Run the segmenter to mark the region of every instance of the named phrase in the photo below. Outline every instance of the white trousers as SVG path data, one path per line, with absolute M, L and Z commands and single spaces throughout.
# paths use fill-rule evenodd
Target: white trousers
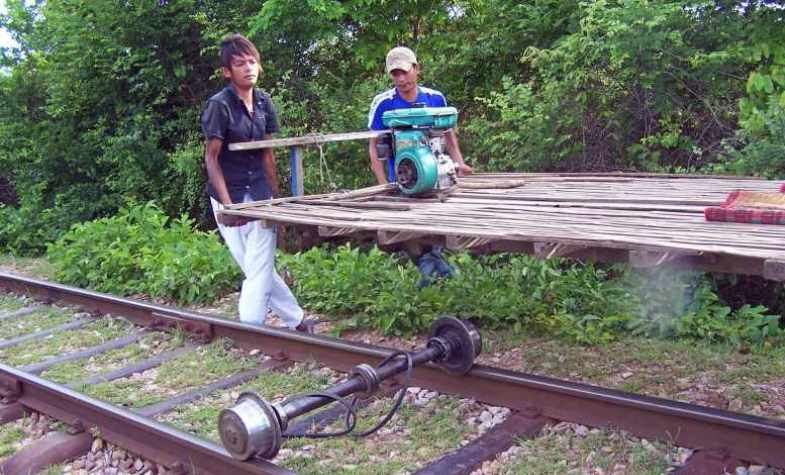
M 249 222 L 241 226 L 231 227 L 218 223 L 218 229 L 234 259 L 240 267 L 245 277 L 242 286 L 238 308 L 241 322 L 263 325 L 269 309 L 276 313 L 289 328 L 294 328 L 301 323 L 304 313 L 291 291 L 276 271 L 274 265 L 277 240 L 275 228 L 264 228 L 259 220 Z M 211 197 L 212 208 L 217 221 L 217 211 L 223 208 L 222 204 Z M 251 197 L 247 194 L 243 202 L 251 201 Z

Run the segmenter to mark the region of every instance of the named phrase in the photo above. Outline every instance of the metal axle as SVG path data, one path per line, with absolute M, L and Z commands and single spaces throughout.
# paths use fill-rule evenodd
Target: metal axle
M 482 344 L 480 335 L 471 323 L 452 317 L 441 317 L 432 325 L 430 337 L 425 349 L 408 354 L 408 358 L 394 358 L 375 368 L 367 364 L 356 365 L 350 378 L 321 392 L 324 396 L 305 396 L 274 405 L 251 392 L 241 394 L 234 406 L 223 410 L 219 417 L 219 432 L 224 446 L 233 457 L 244 460 L 254 457 L 269 459 L 275 457 L 282 445 L 285 430 L 292 419 L 356 393 L 368 398 L 377 391 L 381 382 L 406 371 L 422 364 L 433 362 L 449 373 L 459 375 L 468 373 L 480 352 Z

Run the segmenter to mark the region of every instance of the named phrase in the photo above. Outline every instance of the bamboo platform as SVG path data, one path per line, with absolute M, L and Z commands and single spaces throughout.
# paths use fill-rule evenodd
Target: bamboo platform
M 705 221 L 703 213 L 705 206 L 723 204 L 729 192 L 739 189 L 757 191 L 779 191 L 780 182 L 735 177 L 635 174 L 481 174 L 461 179 L 458 189 L 443 201 L 435 198 L 408 198 L 397 193 L 392 185 L 377 186 L 349 192 L 286 198 L 235 205 L 224 212 L 276 223 L 295 224 L 300 232 L 310 232 L 322 238 L 341 236 L 372 235 L 382 247 L 415 240 L 441 244 L 450 249 L 484 252 L 523 252 L 546 258 L 556 256 L 599 261 L 626 262 L 639 267 L 650 267 L 670 263 L 712 271 L 760 275 L 772 280 L 785 280 L 785 226 Z

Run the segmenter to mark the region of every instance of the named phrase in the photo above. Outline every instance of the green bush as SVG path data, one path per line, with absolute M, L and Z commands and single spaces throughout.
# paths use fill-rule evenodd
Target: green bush
M 751 306 L 745 304 L 735 310 L 722 301 L 717 292 L 716 283 L 708 275 L 695 272 L 677 272 L 665 269 L 658 269 L 653 272 L 632 274 L 628 280 L 631 293 L 637 296 L 636 310 L 628 324 L 628 328 L 635 334 L 665 338 L 679 338 L 715 342 L 746 343 L 759 344 L 785 335 L 779 324 L 781 316 L 769 314 L 769 309 L 761 305 Z
M 760 122 L 758 129 L 753 132 L 746 130 L 739 130 L 734 140 L 725 141 L 728 146 L 725 161 L 714 166 L 712 173 L 732 173 L 742 175 L 757 175 L 769 178 L 780 178 L 785 177 L 785 165 L 782 160 L 785 155 L 785 107 L 781 105 L 778 98 L 772 98 L 769 108 L 759 113 L 756 117 Z
M 278 261 L 280 266 L 287 268 L 296 279 L 295 292 L 301 304 L 313 311 L 339 316 L 353 315 L 357 317 L 354 323 L 362 325 L 370 325 L 387 333 L 409 333 L 426 328 L 433 319 L 434 314 L 421 304 L 415 287 L 420 276 L 412 264 L 402 264 L 376 248 L 366 252 L 347 246 L 341 246 L 333 252 L 323 248 L 314 248 L 306 252 L 293 255 L 281 255 Z
M 43 210 L 35 210 L 28 207 L 22 207 L 18 208 L 0 204 L 0 248 L 19 256 L 27 256 L 40 254 L 45 248 L 46 244 L 57 237 L 52 234 L 61 230 L 46 224 L 47 218 L 53 210 L 47 210 L 46 215 Z
M 279 262 L 291 272 L 296 281 L 294 290 L 301 303 L 310 310 L 334 315 L 344 319 L 344 323 L 372 327 L 389 334 L 406 334 L 425 330 L 436 317 L 442 314 L 451 314 L 472 319 L 487 328 L 511 328 L 519 332 L 526 328 L 538 332 L 558 334 L 572 340 L 585 342 L 606 341 L 612 338 L 612 330 L 622 328 L 630 299 L 624 298 L 625 288 L 607 273 L 592 266 L 570 265 L 558 260 L 543 261 L 526 256 L 500 255 L 476 259 L 466 254 L 451 255 L 450 260 L 457 270 L 456 276 L 419 290 L 417 286 L 420 276 L 415 266 L 407 260 L 400 262 L 374 248 L 366 252 L 344 245 L 333 251 L 317 247 L 301 254 L 280 256 Z
M 743 56 L 727 44 L 743 44 L 746 35 L 740 29 L 741 15 L 721 15 L 709 4 L 685 6 L 685 2 L 633 0 L 623 2 L 600 0 L 591 2 L 577 2 L 564 21 L 572 23 L 559 37 L 545 43 L 546 34 L 538 33 L 519 55 L 517 63 L 526 69 L 524 74 L 501 74 L 501 85 L 478 92 L 478 101 L 483 107 L 467 125 L 474 145 L 472 154 L 491 170 L 573 170 L 577 171 L 630 169 L 654 171 L 696 169 L 715 159 L 721 139 L 729 137 L 735 129 L 738 97 L 734 92 L 742 89 L 746 74 Z M 533 26 L 542 23 L 533 12 L 536 7 L 520 7 L 519 14 Z M 727 35 L 723 41 L 717 41 L 717 28 Z M 725 74 L 727 70 L 737 71 L 736 76 Z
M 0 204 L 0 249 L 21 256 L 41 255 L 45 250 L 47 245 L 60 237 L 74 223 L 93 218 L 100 200 L 92 192 L 91 188 L 86 186 L 74 186 L 69 190 L 55 196 L 53 205 L 46 205 L 39 186 L 24 190 L 18 206 L 13 206 Z M 74 199 L 74 195 L 81 195 L 81 199 Z
M 502 79 L 502 91 L 491 91 L 488 98 L 477 98 L 485 106 L 485 110 L 466 124 L 467 137 L 473 146 L 473 155 L 486 169 L 496 171 L 543 171 L 553 168 L 564 168 L 563 163 L 579 151 L 572 141 L 570 133 L 575 126 L 573 116 L 563 115 L 563 105 L 554 101 L 543 100 L 542 95 L 535 92 L 530 84 L 515 84 L 508 76 Z
M 157 298 L 171 299 L 182 304 L 211 301 L 237 283 L 241 273 L 214 232 L 207 233 L 194 230 L 194 222 L 185 216 L 171 220 L 154 203 L 125 207 L 115 216 L 75 225 L 61 238 L 48 246 L 47 256 L 53 265 L 58 279 L 64 282 L 101 291 L 125 295 L 141 293 Z
M 365 250 L 347 245 L 332 249 L 324 247 L 278 258 L 279 265 L 295 278 L 293 289 L 303 307 L 335 318 L 340 327 L 376 328 L 386 334 L 406 335 L 426 330 L 438 315 L 449 314 L 471 319 L 484 328 L 552 335 L 583 344 L 607 343 L 627 333 L 663 338 L 759 345 L 785 337 L 778 315 L 771 315 L 765 306 L 744 305 L 734 310 L 720 299 L 714 282 L 706 274 L 662 271 L 633 273 L 627 266 L 601 266 L 573 263 L 558 259 L 542 260 L 527 256 L 506 254 L 478 257 L 463 253 L 447 257 L 456 270 L 455 276 L 418 290 L 419 272 L 409 260 L 384 253 L 375 247 Z M 184 217 L 172 221 L 153 204 L 126 207 L 116 216 L 73 226 L 65 236 L 48 247 L 48 256 L 62 281 L 103 291 L 122 294 L 142 293 L 183 303 L 211 301 L 236 283 L 240 276 L 225 247 L 220 244 L 215 234 L 194 231 L 192 221 Z
M 390 257 L 374 247 L 366 252 L 349 246 L 333 249 L 315 248 L 299 254 L 279 256 L 279 263 L 287 268 L 295 280 L 294 291 L 303 306 L 313 311 L 332 315 L 343 326 L 371 327 L 388 334 L 406 334 L 426 330 L 432 321 L 443 313 L 471 319 L 485 328 L 553 335 L 583 344 L 605 343 L 629 333 L 665 338 L 752 344 L 762 343 L 784 336 L 777 315 L 768 315 L 766 307 L 745 305 L 734 311 L 720 299 L 706 274 L 661 272 L 649 275 L 619 265 L 607 267 L 573 263 L 557 259 L 541 260 L 527 256 L 501 254 L 476 258 L 464 253 L 448 257 L 457 271 L 455 277 L 418 290 L 419 273 L 411 262 Z

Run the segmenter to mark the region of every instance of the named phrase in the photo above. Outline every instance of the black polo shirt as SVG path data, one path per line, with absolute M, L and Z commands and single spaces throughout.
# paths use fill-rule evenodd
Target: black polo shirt
M 253 200 L 268 199 L 272 197 L 271 187 L 267 180 L 263 169 L 260 150 L 236 151 L 227 150 L 230 143 L 262 140 L 266 134 L 272 134 L 279 131 L 277 116 L 270 97 L 263 91 L 255 89 L 253 94 L 254 110 L 252 115 L 231 86 L 227 86 L 208 100 L 201 119 L 203 132 L 207 140 L 215 138 L 221 139 L 223 143 L 218 159 L 233 204 L 242 202 L 246 193 L 250 193 Z M 218 201 L 216 190 L 208 182 L 208 193 Z

